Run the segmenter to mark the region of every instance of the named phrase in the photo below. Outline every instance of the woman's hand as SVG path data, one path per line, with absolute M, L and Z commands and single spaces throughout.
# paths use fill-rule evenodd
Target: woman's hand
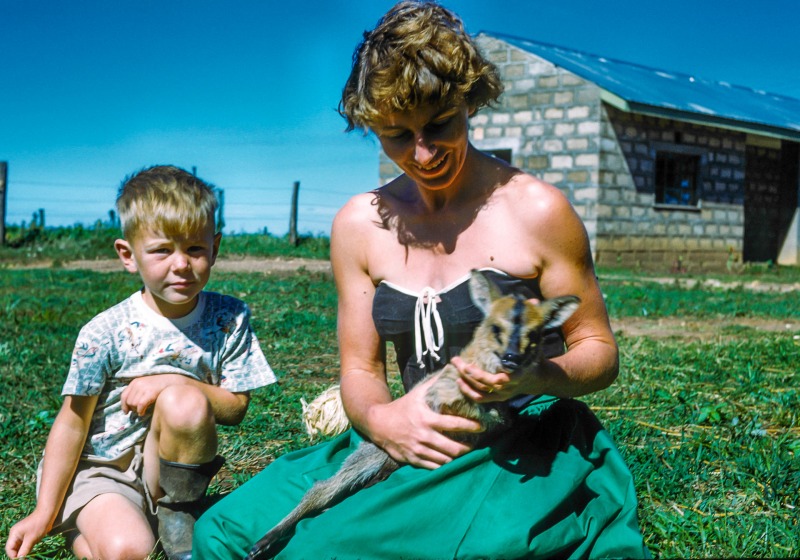
M 458 356 L 452 358 L 451 364 L 456 367 L 460 375 L 457 383 L 462 393 L 468 398 L 478 403 L 504 401 L 518 395 L 530 393 L 530 388 L 524 385 L 531 380 L 503 371 L 495 373 L 487 372 L 474 365 L 466 363 Z
M 386 451 L 396 461 L 430 469 L 436 468 L 471 450 L 469 445 L 451 439 L 442 432 L 478 432 L 482 430 L 480 423 L 459 416 L 438 414 L 429 408 L 425 400 L 425 396 L 432 379 L 420 383 L 407 394 L 389 403 L 375 406 L 380 409 L 373 434 L 376 443 Z

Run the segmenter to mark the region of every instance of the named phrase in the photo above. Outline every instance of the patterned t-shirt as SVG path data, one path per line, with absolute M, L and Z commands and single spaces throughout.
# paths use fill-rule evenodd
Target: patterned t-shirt
M 186 316 L 176 319 L 169 319 L 157 313 L 145 304 L 140 291 L 96 316 L 81 329 L 73 353 L 70 369 L 61 395 L 99 396 L 82 456 L 87 460 L 108 461 L 118 458 L 137 443 L 143 441 L 150 423 L 152 406 L 142 418 L 134 412 L 122 413 L 120 395 L 132 379 L 153 374 L 179 374 L 235 392 L 246 392 L 275 382 L 276 378 L 263 353 L 250 324 L 250 310 L 242 300 L 212 292 L 200 292 L 196 308 Z

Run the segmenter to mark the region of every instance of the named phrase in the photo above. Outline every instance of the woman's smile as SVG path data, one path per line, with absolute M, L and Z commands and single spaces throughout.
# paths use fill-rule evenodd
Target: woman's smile
M 416 167 L 423 172 L 428 173 L 437 171 L 439 169 L 444 167 L 444 164 L 448 157 L 448 154 L 443 154 L 445 155 L 439 157 L 431 163 L 426 165 L 421 164 L 417 164 Z

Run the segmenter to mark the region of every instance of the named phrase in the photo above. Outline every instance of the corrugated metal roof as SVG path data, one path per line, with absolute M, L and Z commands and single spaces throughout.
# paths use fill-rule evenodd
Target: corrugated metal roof
M 486 31 L 484 33 L 546 60 L 599 86 L 605 93 L 603 100 L 623 110 L 694 122 L 793 140 L 800 140 L 800 100 L 724 82 L 707 80 L 691 75 L 657 69 L 502 34 Z

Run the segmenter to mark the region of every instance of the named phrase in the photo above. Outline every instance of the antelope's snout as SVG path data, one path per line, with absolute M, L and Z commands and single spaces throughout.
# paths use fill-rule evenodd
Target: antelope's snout
M 503 367 L 507 370 L 512 372 L 516 370 L 521 364 L 524 356 L 518 353 L 510 352 L 505 352 L 500 358 Z
M 522 346 L 523 332 L 523 328 L 526 322 L 526 302 L 524 298 L 515 294 L 513 306 L 511 309 L 510 320 L 511 331 L 508 338 L 503 352 L 498 354 L 502 364 L 505 369 L 512 372 L 519 368 L 525 358 Z

